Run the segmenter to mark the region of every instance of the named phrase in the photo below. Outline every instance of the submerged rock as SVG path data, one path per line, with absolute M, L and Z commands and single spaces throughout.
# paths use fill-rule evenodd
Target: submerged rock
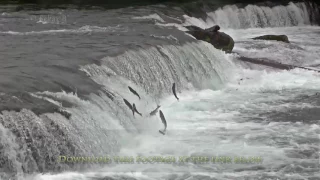
M 246 62 L 250 62 L 250 63 L 262 65 L 272 67 L 277 69 L 288 70 L 294 69 L 296 68 L 308 70 L 320 73 L 320 71 L 319 70 L 306 67 L 298 66 L 294 65 L 284 64 L 277 62 L 275 62 L 271 60 L 260 58 L 252 58 L 240 56 L 240 57 L 236 59 L 242 61 Z
M 219 32 L 220 28 L 218 25 L 216 25 L 212 27 L 207 29 L 203 29 L 199 27 L 195 26 L 185 26 L 189 31 L 186 32 L 188 33 L 195 37 L 196 39 L 205 41 L 212 44 L 215 48 L 220 49 L 228 53 L 230 53 L 232 50 L 234 46 L 234 40 L 228 35 L 222 32 Z
M 290 43 L 287 36 L 285 35 L 263 35 L 265 36 L 261 36 L 253 38 L 251 39 L 258 40 L 256 39 L 261 40 L 271 40 L 280 41 L 288 43 Z

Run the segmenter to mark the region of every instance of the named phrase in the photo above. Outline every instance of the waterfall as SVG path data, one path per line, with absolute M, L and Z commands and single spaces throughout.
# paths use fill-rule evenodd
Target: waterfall
M 117 56 L 103 58 L 100 66 L 93 64 L 82 66 L 80 69 L 96 82 L 103 86 L 99 94 L 90 94 L 87 101 L 80 99 L 76 93 L 56 92 L 39 92 L 30 94 L 34 97 L 45 99 L 54 104 L 64 100 L 74 105 L 70 108 L 65 109 L 73 115 L 68 119 L 58 113 L 48 113 L 38 116 L 30 110 L 24 109 L 19 112 L 9 111 L 3 111 L 0 117 L 1 147 L 0 156 L 5 164 L 11 164 L 5 170 L 14 174 L 24 173 L 58 171 L 71 169 L 84 168 L 84 165 L 57 163 L 57 158 L 64 155 L 73 156 L 98 156 L 111 155 L 117 153 L 122 143 L 134 135 L 148 131 L 157 132 L 162 123 L 155 125 L 147 116 L 157 105 L 160 99 L 171 93 L 172 82 L 176 83 L 178 91 L 196 88 L 208 88 L 215 89 L 220 88 L 228 79 L 230 68 L 233 64 L 222 51 L 216 49 L 206 42 L 192 42 L 180 46 L 176 45 L 166 45 L 137 50 L 129 50 Z M 145 117 L 132 116 L 132 113 L 124 103 L 123 98 L 127 99 L 130 103 L 135 102 L 138 109 Z M 129 85 L 141 95 L 141 101 L 127 89 Z
M 213 12 L 207 13 L 207 18 L 205 21 L 191 17 L 185 16 L 186 20 L 186 24 L 190 24 L 197 25 L 203 28 L 210 27 L 217 24 L 221 27 L 224 28 L 238 29 L 251 28 L 278 27 L 293 26 L 311 25 L 318 21 L 320 15 L 318 9 L 315 4 L 309 3 L 293 3 L 291 2 L 286 6 L 281 5 L 272 7 L 252 5 L 248 5 L 243 8 L 239 8 L 235 5 L 228 5 L 218 9 Z

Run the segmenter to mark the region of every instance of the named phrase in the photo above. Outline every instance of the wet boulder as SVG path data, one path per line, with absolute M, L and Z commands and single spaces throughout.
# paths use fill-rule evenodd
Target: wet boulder
M 251 39 L 258 40 L 270 40 L 281 41 L 286 43 L 290 43 L 287 36 L 285 35 L 263 35 L 265 36 L 261 36 L 253 38 Z
M 234 40 L 230 36 L 225 33 L 221 32 L 219 32 L 220 28 L 218 25 L 216 25 L 207 29 L 203 29 L 199 27 L 195 26 L 184 26 L 190 31 L 185 31 L 189 34 L 190 34 L 196 38 L 196 39 L 205 41 L 212 44 L 215 48 L 220 49 L 230 54 L 234 46 Z

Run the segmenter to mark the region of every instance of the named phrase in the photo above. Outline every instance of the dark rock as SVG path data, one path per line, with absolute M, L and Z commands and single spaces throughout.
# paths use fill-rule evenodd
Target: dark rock
M 312 69 L 304 67 L 292 65 L 286 64 L 275 62 L 271 60 L 266 60 L 259 58 L 254 58 L 244 57 L 242 56 L 236 59 L 238 60 L 255 64 L 257 64 L 272 67 L 278 69 L 286 70 L 290 70 L 296 68 L 308 70 L 318 72 L 320 72 L 319 70 Z
M 195 37 L 196 39 L 205 41 L 212 44 L 215 48 L 220 49 L 228 53 L 230 53 L 232 50 L 234 46 L 234 40 L 228 35 L 222 32 L 219 32 L 220 28 L 218 25 L 205 29 L 203 29 L 199 27 L 195 26 L 185 26 L 189 31 L 186 32 L 188 33 Z
M 288 43 L 290 43 L 287 36 L 285 35 L 263 35 L 265 36 L 261 36 L 253 38 L 251 39 L 258 40 L 271 40 L 280 41 Z

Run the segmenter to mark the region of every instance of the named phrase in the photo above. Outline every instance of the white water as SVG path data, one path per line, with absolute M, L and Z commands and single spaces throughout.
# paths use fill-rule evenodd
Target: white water
M 58 15 L 35 15 L 31 16 L 31 18 L 29 19 L 37 21 L 37 23 L 48 24 L 67 24 L 67 16 L 62 14 Z
M 297 27 L 273 28 L 254 28 L 246 30 L 236 30 L 228 29 L 224 31 L 234 37 L 235 41 L 238 41 L 233 51 L 238 53 L 243 56 L 255 58 L 265 58 L 286 64 L 289 64 L 306 67 L 319 64 L 320 62 L 320 51 L 319 47 L 320 45 L 319 26 L 307 26 L 299 28 Z M 266 34 L 287 35 L 291 43 L 290 44 L 279 42 L 272 41 L 254 40 L 250 39 L 252 38 Z
M 177 156 L 232 156 L 260 156 L 264 159 L 262 164 L 198 164 L 188 163 L 181 165 L 173 164 L 121 164 L 113 163 L 102 168 L 80 172 L 68 172 L 54 175 L 48 174 L 34 176 L 31 178 L 51 180 L 88 179 L 108 177 L 118 178 L 123 177 L 139 179 L 203 179 L 207 176 L 219 179 L 243 179 L 246 175 L 255 179 L 263 172 L 263 177 L 269 176 L 275 178 L 302 178 L 311 176 L 302 174 L 295 169 L 303 168 L 302 172 L 312 171 L 316 177 L 320 175 L 317 171 L 319 163 L 317 152 L 310 158 L 298 158 L 290 154 L 294 152 L 315 149 L 319 146 L 320 128 L 319 124 L 307 124 L 300 122 L 275 122 L 270 119 L 259 118 L 258 113 L 275 111 L 284 112 L 292 108 L 313 107 L 320 108 L 313 103 L 291 102 L 299 95 L 312 95 L 319 91 L 320 83 L 320 75 L 314 72 L 296 69 L 289 71 L 273 71 L 269 72 L 258 70 L 246 69 L 233 63 L 224 69 L 228 72 L 224 87 L 219 90 L 211 90 L 207 89 L 199 91 L 194 90 L 184 91 L 178 94 L 179 102 L 171 95 L 160 100 L 161 108 L 167 120 L 168 125 L 167 134 L 163 136 L 157 132 L 162 126 L 159 117 L 145 118 L 147 117 L 133 119 L 135 127 L 145 129 L 137 134 L 125 136 L 118 140 L 121 145 L 120 151 L 116 154 L 120 156 Z M 289 40 L 293 40 L 292 46 L 299 46 L 304 44 L 303 48 L 308 49 L 300 52 L 302 56 L 315 56 L 319 51 L 316 45 L 310 45 L 311 39 L 316 36 L 310 32 L 318 32 L 320 28 L 315 27 L 291 28 L 248 29 L 245 32 L 241 30 L 234 30 L 232 35 L 243 34 L 239 40 L 259 44 L 264 43 L 249 40 L 246 38 L 271 30 L 276 33 L 288 32 Z M 142 102 L 138 102 L 136 97 L 130 97 L 124 87 L 119 94 L 125 95 L 128 100 L 136 102 L 139 110 L 145 115 L 157 105 L 145 94 L 141 93 L 143 97 Z M 223 55 L 219 61 L 234 62 L 234 55 Z M 101 77 L 95 75 L 95 81 L 111 86 L 102 80 L 102 74 L 97 72 Z M 235 50 L 243 51 L 245 42 L 236 44 Z M 290 53 L 280 55 L 289 61 L 294 55 Z M 287 48 L 279 42 L 272 42 L 284 49 Z M 257 49 L 245 49 L 249 53 L 255 53 Z M 267 170 L 249 170 L 262 166 Z M 301 143 L 301 141 L 308 141 L 312 139 L 316 140 L 312 143 Z M 275 51 L 267 57 L 272 58 L 277 55 Z M 250 78 L 245 80 L 238 84 L 240 78 Z M 138 87 L 134 86 L 139 92 L 143 91 Z M 265 48 L 271 51 L 272 46 Z M 238 172 L 233 170 L 245 169 Z M 282 102 L 288 100 L 287 104 Z M 122 57 L 133 55 L 129 54 Z M 309 59 L 309 63 L 313 61 Z
M 113 26 L 107 27 L 91 26 L 87 25 L 76 29 L 64 29 L 52 30 L 34 31 L 25 32 L 9 31 L 0 31 L 0 34 L 19 35 L 32 35 L 47 34 L 66 33 L 73 33 L 78 34 L 92 32 L 126 32 L 127 30 L 128 29 L 118 26 L 120 25 L 116 26 L 112 27 Z
M 294 3 L 290 2 L 287 6 L 275 6 L 271 8 L 264 6 L 248 5 L 243 8 L 239 8 L 234 5 L 227 5 L 212 12 L 207 12 L 207 19 L 201 19 L 184 15 L 183 17 L 185 21 L 181 24 L 171 23 L 156 23 L 157 25 L 162 26 L 173 26 L 178 28 L 180 30 L 185 31 L 188 30 L 182 26 L 195 25 L 204 29 L 209 28 L 215 25 L 219 25 L 222 32 L 226 29 L 238 29 L 255 28 L 278 27 L 283 27 L 300 26 L 311 25 L 315 18 L 319 17 L 320 15 L 319 9 L 311 5 L 313 12 L 311 16 L 309 16 L 306 4 L 304 3 Z
M 229 5 L 212 12 L 206 13 L 209 15 L 205 21 L 185 15 L 187 25 L 197 23 L 201 28 L 211 27 L 218 24 L 222 28 L 228 28 L 237 29 L 242 28 L 265 27 L 273 27 L 296 26 L 309 25 L 310 21 L 309 17 L 305 3 L 293 3 L 291 2 L 286 6 L 264 7 L 265 6 L 248 5 L 244 8 L 238 8 L 234 5 Z
M 98 96 L 92 95 L 89 101 L 83 101 L 74 94 L 42 92 L 36 95 L 47 95 L 66 100 L 78 105 L 78 107 L 67 109 L 75 115 L 69 122 L 75 126 L 68 127 L 71 132 L 77 127 L 82 130 L 82 134 L 78 134 L 79 140 L 84 139 L 91 153 L 97 156 L 108 155 L 131 156 L 190 156 L 260 156 L 264 159 L 262 164 L 196 164 L 190 163 L 182 164 L 121 164 L 113 163 L 99 168 L 87 169 L 88 171 L 33 175 L 25 179 L 48 180 L 94 179 L 99 178 L 111 177 L 118 179 L 131 177 L 137 179 L 204 179 L 208 177 L 219 179 L 243 179 L 247 176 L 253 179 L 272 177 L 277 178 L 303 179 L 309 177 L 319 177 L 319 148 L 320 130 L 319 123 L 303 123 L 304 118 L 297 122 L 291 122 L 287 119 L 283 122 L 274 121 L 258 114 L 275 111 L 287 113 L 289 109 L 308 107 L 319 108 L 314 102 L 294 102 L 298 95 L 313 95 L 319 91 L 320 83 L 320 75 L 314 72 L 297 69 L 289 71 L 266 71 L 259 69 L 246 69 L 244 65 L 240 66 L 235 55 L 227 55 L 206 43 L 199 42 L 188 44 L 182 47 L 171 46 L 146 49 L 137 52 L 129 51 L 115 58 L 107 57 L 102 60 L 102 66 L 90 65 L 81 68 L 87 75 L 110 91 L 116 94 L 116 102 L 112 101 L 104 95 Z M 249 57 L 264 57 L 274 60 L 299 65 L 311 65 L 319 62 L 319 27 L 302 27 L 252 28 L 244 30 L 225 29 L 236 41 L 234 51 Z M 123 103 L 121 97 L 136 103 L 139 111 L 145 115 L 155 108 L 156 104 L 160 104 L 168 123 L 167 135 L 163 136 L 157 132 L 162 126 L 159 116 L 153 117 L 132 117 L 131 113 Z M 267 33 L 286 34 L 291 42 L 290 46 L 280 42 L 254 41 L 249 38 Z M 188 83 L 188 78 L 201 82 L 202 75 L 218 75 L 222 84 L 216 79 L 209 84 L 197 83 L 204 90 L 199 90 Z M 179 83 L 178 91 L 179 103 L 171 94 L 170 86 L 173 79 Z M 127 91 L 128 84 L 138 91 L 142 97 L 141 101 Z M 303 151 L 311 151 L 313 156 L 303 157 Z M 167 92 L 164 97 L 159 97 L 160 92 L 155 91 L 158 87 L 161 92 Z M 197 68 L 188 71 L 188 63 Z M 195 21 L 190 24 L 201 26 L 200 21 Z M 152 80 L 156 77 L 161 80 L 160 84 Z M 174 69 L 176 73 L 164 73 Z M 209 27 L 211 23 L 205 22 L 204 26 Z M 164 53 L 168 59 L 164 58 L 160 52 Z M 141 67 L 141 62 L 149 64 Z M 181 86 L 187 90 L 180 91 Z M 217 68 L 213 72 L 212 67 Z M 241 77 L 245 79 L 240 82 Z
M 151 19 L 156 20 L 162 22 L 166 22 L 157 14 L 152 14 L 148 16 L 136 17 L 131 18 L 134 19 L 143 19 L 147 20 Z

